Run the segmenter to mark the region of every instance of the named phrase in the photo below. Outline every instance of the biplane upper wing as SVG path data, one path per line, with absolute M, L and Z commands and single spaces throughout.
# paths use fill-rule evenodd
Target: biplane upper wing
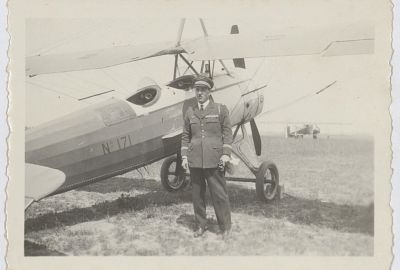
M 103 68 L 168 54 L 187 53 L 190 59 L 194 61 L 207 60 L 217 60 L 260 57 L 272 57 L 302 55 L 322 54 L 326 56 L 357 54 L 369 54 L 374 52 L 374 37 L 373 28 L 368 26 L 351 25 L 344 28 L 326 29 L 322 31 L 305 32 L 275 36 L 260 36 L 239 34 L 220 36 L 208 36 L 192 40 L 176 43 L 172 42 L 137 45 L 117 46 L 109 48 L 74 53 L 39 55 L 26 57 L 26 76 L 32 76 L 42 74 Z
M 367 25 L 357 25 L 340 28 L 328 29 L 306 33 L 294 33 L 289 35 L 266 36 L 262 37 L 258 36 L 240 34 L 221 36 L 209 36 L 190 41 L 184 42 L 181 45 L 189 55 L 190 60 L 196 61 L 207 60 L 219 60 L 239 58 L 270 57 L 275 57 L 320 54 L 324 56 L 349 55 L 356 54 L 372 54 L 374 51 L 374 33 L 373 28 Z
M 43 166 L 27 163 L 25 166 L 25 172 L 26 176 L 25 181 L 25 210 L 32 202 L 37 201 L 48 195 L 58 189 L 64 182 L 66 177 L 64 173 L 59 170 Z
M 26 75 L 31 77 L 37 75 L 44 74 L 93 69 L 99 69 L 140 60 L 152 57 L 183 52 L 182 47 L 177 47 L 172 43 L 156 43 L 152 44 L 117 46 L 109 48 L 89 51 L 78 52 L 74 53 L 56 54 L 41 55 L 31 56 L 26 58 Z

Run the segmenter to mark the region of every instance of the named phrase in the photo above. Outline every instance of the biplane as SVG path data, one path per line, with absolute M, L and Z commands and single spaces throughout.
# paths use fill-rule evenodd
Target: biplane
M 317 139 L 318 134 L 320 134 L 320 128 L 315 124 L 311 124 L 305 123 L 307 124 L 296 125 L 290 124 L 286 126 L 286 130 L 285 131 L 286 138 L 294 138 L 299 139 L 297 138 L 302 138 L 307 135 L 311 135 L 313 139 Z
M 172 80 L 164 84 L 159 84 L 151 79 L 143 79 L 137 87 L 123 99 L 114 97 L 86 107 L 80 110 L 26 130 L 25 155 L 25 209 L 33 202 L 52 195 L 64 192 L 134 170 L 163 159 L 160 175 L 163 186 L 169 191 L 181 190 L 187 183 L 188 175 L 180 165 L 180 148 L 183 118 L 184 113 L 196 100 L 191 88 L 194 77 L 200 75 L 212 77 L 215 85 L 212 91 L 212 98 L 217 102 L 223 103 L 228 107 L 234 131 L 233 153 L 255 174 L 255 179 L 232 178 L 227 179 L 234 181 L 256 182 L 256 196 L 263 201 L 269 201 L 279 197 L 279 175 L 277 167 L 272 161 L 259 162 L 257 156 L 261 155 L 261 140 L 255 118 L 262 112 L 265 98 L 263 92 L 267 87 L 266 83 L 256 82 L 246 68 L 246 58 L 259 58 L 304 55 L 314 55 L 329 56 L 374 53 L 374 37 L 372 31 L 358 31 L 356 36 L 339 36 L 345 32 L 337 31 L 338 35 L 314 43 L 304 42 L 304 37 L 282 36 L 278 38 L 270 38 L 263 36 L 249 36 L 240 34 L 238 26 L 233 24 L 229 35 L 221 36 L 213 36 L 208 34 L 204 21 L 200 19 L 203 36 L 192 40 L 182 40 L 182 34 L 186 19 L 181 19 L 176 39 L 172 42 L 126 46 L 116 46 L 105 49 L 63 54 L 34 55 L 26 58 L 26 79 L 44 74 L 105 68 L 164 55 L 173 55 Z M 173 102 L 165 102 L 166 98 L 173 96 Z M 247 132 L 246 123 L 250 125 L 251 135 Z M 184 72 L 178 63 L 184 64 Z

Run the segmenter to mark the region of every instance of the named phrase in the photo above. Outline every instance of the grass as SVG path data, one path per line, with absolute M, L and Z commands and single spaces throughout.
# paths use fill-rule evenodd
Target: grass
M 168 193 L 162 189 L 158 176 L 160 162 L 152 165 L 141 175 L 134 172 L 73 191 L 45 199 L 26 212 L 25 235 L 26 240 L 69 255 L 290 255 L 373 255 L 374 216 L 373 191 L 373 142 L 367 138 L 335 138 L 316 140 L 290 140 L 274 137 L 263 137 L 263 153 L 261 160 L 268 159 L 273 160 L 278 166 L 281 181 L 285 186 L 285 193 L 282 200 L 267 204 L 256 202 L 254 184 L 243 184 L 229 183 L 228 188 L 232 208 L 233 228 L 233 238 L 227 242 L 221 241 L 216 233 L 216 224 L 211 205 L 208 207 L 211 229 L 204 239 L 192 239 L 193 222 L 190 188 L 176 193 Z M 34 249 L 29 245 L 25 245 L 25 255 L 35 255 Z M 240 167 L 237 174 L 251 176 L 246 168 Z
M 373 235 L 373 204 L 365 206 L 359 205 L 340 205 L 329 202 L 324 202 L 285 195 L 281 200 L 266 204 L 255 201 L 255 190 L 237 185 L 231 185 L 228 187 L 232 211 L 266 218 L 285 219 L 294 223 L 320 226 L 348 232 L 358 232 Z M 148 180 L 144 183 L 149 187 L 153 186 L 153 191 L 133 197 L 122 194 L 119 198 L 111 201 L 106 201 L 87 207 L 73 209 L 56 213 L 49 213 L 25 220 L 25 232 L 36 231 L 53 228 L 59 226 L 68 226 L 84 222 L 103 219 L 123 213 L 144 210 L 151 206 L 157 206 L 157 207 L 182 204 L 191 202 L 191 194 L 189 188 L 183 191 L 175 193 L 168 193 L 162 189 L 159 182 L 155 180 Z M 207 201 L 211 201 L 209 197 Z
M 261 218 L 256 216 L 237 213 L 233 214 L 233 227 L 232 238 L 226 241 L 221 240 L 215 229 L 216 223 L 211 208 L 208 213 L 210 217 L 211 230 L 199 239 L 193 238 L 192 234 L 194 225 L 191 205 L 187 203 L 170 206 L 150 206 L 142 211 L 132 211 L 117 215 L 109 219 L 103 219 L 49 230 L 30 233 L 28 238 L 32 241 L 38 241 L 55 250 L 60 250 L 67 255 L 126 255 L 133 256 L 172 255 L 311 255 L 334 255 L 338 256 L 351 255 L 372 255 L 373 238 L 365 234 L 343 233 L 316 226 L 294 224 L 284 219 Z

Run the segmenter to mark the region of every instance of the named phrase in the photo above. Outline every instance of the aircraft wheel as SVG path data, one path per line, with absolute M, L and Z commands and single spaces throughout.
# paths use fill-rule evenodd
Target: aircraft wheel
M 176 173 L 177 158 L 176 156 L 172 156 L 167 158 L 163 161 L 160 172 L 161 182 L 164 188 L 168 191 L 172 192 L 177 191 L 182 189 L 186 186 L 188 182 L 186 178 L 185 170 L 181 169 L 177 176 Z
M 257 196 L 260 201 L 267 202 L 271 201 L 279 197 L 279 175 L 277 167 L 273 162 L 269 161 L 264 161 L 260 166 L 256 175 L 256 190 Z

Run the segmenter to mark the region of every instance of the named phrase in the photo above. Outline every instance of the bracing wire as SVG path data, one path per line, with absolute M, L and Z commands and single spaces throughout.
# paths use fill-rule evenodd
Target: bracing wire
M 62 73 L 60 74 L 66 78 L 66 79 L 74 84 L 74 89 L 78 91 L 79 92 L 83 92 L 89 94 L 92 92 L 90 91 L 89 90 L 88 92 L 87 87 L 82 87 L 83 84 L 81 83 L 85 80 L 78 78 L 80 79 L 78 79 L 70 74 L 66 73 Z
M 118 80 L 108 72 L 105 71 L 107 70 L 101 69 L 102 72 L 109 78 L 119 86 L 121 90 L 125 92 L 126 93 L 130 93 L 120 81 Z M 117 92 L 119 92 L 118 89 Z
M 28 81 L 25 82 L 31 85 L 35 86 L 42 90 L 53 93 L 53 94 L 57 94 L 62 96 L 67 97 L 76 101 L 79 101 L 79 98 L 76 97 L 63 92 L 57 90 L 34 82 Z
M 96 29 L 102 29 L 102 27 L 98 27 L 98 25 L 93 25 L 95 26 L 90 27 L 84 31 L 79 32 L 72 36 L 73 37 L 64 38 L 56 43 L 46 47 L 39 49 L 35 55 L 38 55 L 46 53 L 51 51 L 62 46 L 71 42 L 75 40 L 77 40 L 85 36 L 89 33 Z
M 265 63 L 266 58 L 264 58 L 261 63 L 260 63 L 251 77 L 246 87 L 243 92 L 247 92 L 248 90 L 248 89 L 253 81 L 255 77 L 261 68 Z M 234 105 L 232 110 L 234 110 L 240 103 L 241 99 L 239 99 L 235 105 Z M 243 119 L 247 116 L 243 115 Z
M 27 83 L 34 86 L 39 87 L 39 88 L 49 92 L 53 93 L 68 97 L 72 99 L 77 100 L 77 98 L 73 96 L 69 95 L 57 90 L 44 86 L 40 84 L 31 82 L 29 81 L 24 81 Z
M 251 77 L 247 86 L 245 89 L 245 93 L 247 91 L 250 86 L 251 83 L 254 82 L 254 79 L 257 74 L 261 68 L 265 63 L 266 59 L 266 57 L 264 57 L 260 64 L 258 66 L 256 70 Z
M 85 36 L 91 32 L 93 33 L 95 29 L 103 29 L 102 27 L 98 27 L 98 23 L 76 34 L 71 37 L 65 38 L 49 46 L 39 49 L 36 54 L 41 54 L 46 53 L 59 47 L 69 43 L 75 40 L 77 40 Z M 47 86 L 29 81 L 26 81 L 26 83 L 36 86 L 43 90 L 58 94 L 78 101 L 82 101 L 86 103 L 82 98 L 78 98 L 64 92 L 59 91 Z M 93 85 L 100 88 L 100 89 L 104 90 L 107 88 L 102 85 L 86 79 L 80 78 L 79 81 L 85 82 Z M 71 75 L 64 72 L 64 76 L 75 82 L 77 80 Z M 106 75 L 121 86 L 119 82 L 110 75 L 103 70 Z M 79 87 L 79 91 L 83 91 L 87 93 L 88 91 L 83 90 Z M 123 91 L 128 92 L 124 88 Z M 116 91 L 115 89 L 111 91 Z
M 293 105 L 307 98 L 311 97 L 315 95 L 321 94 L 323 92 L 328 89 L 338 81 L 333 81 L 333 82 L 322 88 L 316 91 L 314 91 L 305 95 L 288 102 L 278 106 L 274 108 L 261 113 L 259 116 L 261 116 L 268 113 L 272 113 L 283 109 Z
M 111 91 L 119 92 L 121 91 L 117 90 L 113 89 L 112 91 L 108 88 L 110 87 L 105 87 L 105 86 L 91 80 L 85 79 L 80 77 L 77 79 L 73 76 L 70 74 L 65 73 L 64 75 L 75 81 L 77 80 L 86 83 L 90 84 L 97 87 L 104 92 L 104 91 L 113 92 Z M 124 87 L 122 84 L 107 72 L 103 69 L 101 69 L 102 72 L 113 81 L 121 87 L 121 90 L 127 93 L 129 93 L 127 90 L 123 89 Z

